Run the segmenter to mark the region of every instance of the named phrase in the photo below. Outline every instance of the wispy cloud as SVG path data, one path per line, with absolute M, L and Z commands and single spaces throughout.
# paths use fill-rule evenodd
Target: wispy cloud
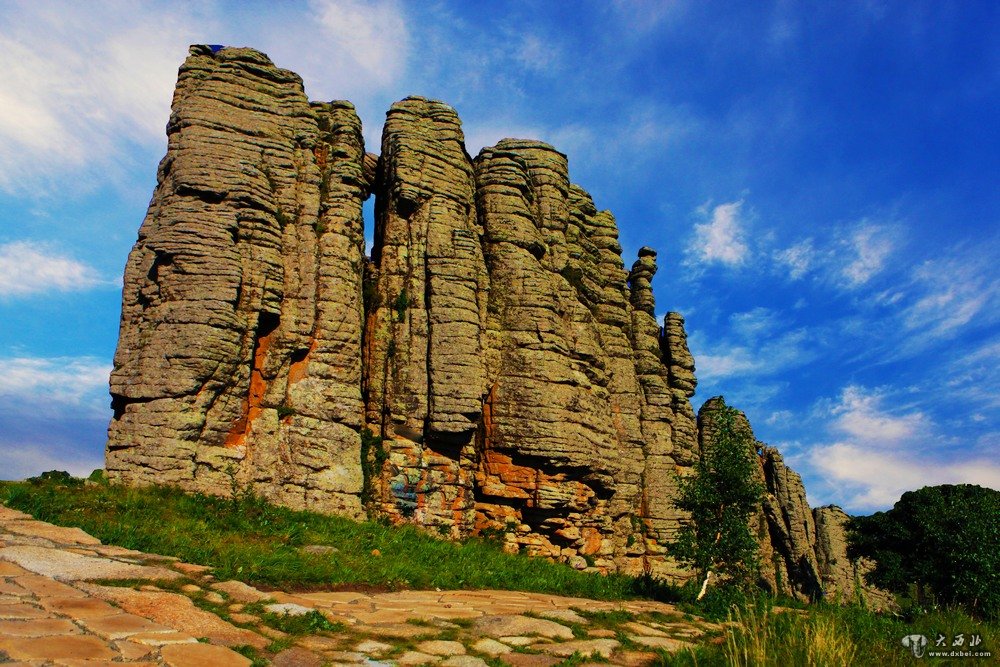
M 0 245 L 0 298 L 26 296 L 47 293 L 53 291 L 69 291 L 84 290 L 99 285 L 112 283 L 102 280 L 96 271 L 90 266 L 41 244 L 23 241 L 18 241 Z
M 53 470 L 63 470 L 77 477 L 85 477 L 95 469 L 104 467 L 103 456 L 97 451 L 82 451 L 54 444 L 43 435 L 38 440 L 9 442 L 4 438 L 0 438 L 0 457 L 4 462 L 3 468 L 0 472 L 0 479 L 11 480 L 20 480 L 39 475 L 43 472 Z
M 703 223 L 695 224 L 694 235 L 687 248 L 687 261 L 692 264 L 720 264 L 731 267 L 739 266 L 748 258 L 750 249 L 746 241 L 745 223 L 740 213 L 744 202 L 742 200 L 718 205 L 712 208 L 709 216 L 708 205 L 701 208 L 700 213 L 709 219 Z
M 933 339 L 947 339 L 977 318 L 985 317 L 986 323 L 1000 319 L 1000 280 L 993 269 L 994 258 L 978 252 L 962 252 L 929 260 L 914 268 L 908 291 L 914 295 L 913 300 L 907 303 L 902 315 L 903 322 L 907 329 L 925 332 L 924 336 Z
M 376 112 L 366 108 L 372 100 L 402 79 L 409 59 L 411 38 L 406 12 L 398 0 L 313 0 L 305 7 L 274 6 L 247 13 L 213 3 L 135 3 L 117 0 L 76 3 L 63 0 L 43 3 L 13 2 L 0 5 L 0 49 L 6 55 L 0 79 L 0 191 L 35 196 L 66 192 L 66 174 L 88 174 L 88 179 L 74 178 L 71 184 L 79 189 L 113 176 L 128 177 L 128 161 L 137 159 L 136 146 L 150 153 L 162 145 L 177 71 L 191 43 L 208 42 L 259 48 L 269 54 L 277 65 L 297 71 L 304 78 L 309 94 L 317 99 L 351 99 L 377 120 L 384 111 L 384 100 L 379 99 Z
M 0 190 L 21 194 L 52 193 L 57 176 L 96 164 L 106 171 L 120 167 L 110 157 L 123 153 L 132 142 L 149 147 L 163 141 L 163 127 L 179 62 L 184 58 L 187 13 L 180 8 L 119 2 L 87 3 L 58 2 L 54 3 L 6 3 L 0 13 L 0 49 L 6 56 L 0 72 L 0 176 Z
M 5 462 L 0 471 L 0 479 L 20 479 L 54 469 L 65 470 L 76 475 L 85 475 L 95 468 L 102 467 L 102 451 L 109 417 L 108 378 L 112 366 L 105 361 L 92 357 L 49 357 L 0 357 L 0 461 Z
M 70 357 L 42 358 L 36 357 L 0 357 L 0 396 L 9 401 L 17 401 L 29 405 L 56 409 L 62 406 L 76 410 L 81 409 L 102 412 L 106 411 L 108 384 L 111 365 L 104 361 L 93 357 L 74 358 Z
M 402 6 L 397 0 L 312 0 L 310 4 L 315 19 L 330 42 L 323 54 L 334 59 L 326 67 L 352 72 L 355 77 L 359 76 L 374 86 L 385 86 L 395 82 L 405 69 L 410 41 L 405 14 Z
M 842 243 L 850 260 L 841 270 L 841 275 L 846 285 L 851 288 L 857 288 L 867 283 L 885 268 L 887 261 L 895 248 L 888 228 L 878 225 L 865 222 L 858 226 Z
M 929 485 L 952 483 L 973 483 L 1000 489 L 1000 465 L 994 460 L 959 454 L 941 427 L 922 411 L 904 405 L 894 409 L 885 405 L 891 398 L 885 391 L 850 384 L 843 389 L 838 400 L 819 409 L 816 418 L 825 419 L 833 441 L 812 445 L 794 459 L 821 484 L 810 492 L 827 500 L 832 494 L 850 511 L 867 512 L 890 507 L 903 492 Z
M 816 253 L 812 239 L 807 239 L 782 250 L 775 251 L 773 256 L 777 264 L 786 266 L 791 280 L 798 280 L 804 277 L 813 267 L 816 261 Z
M 689 342 L 695 356 L 699 378 L 707 384 L 725 378 L 749 379 L 756 376 L 774 376 L 807 363 L 815 358 L 824 337 L 819 330 L 810 331 L 804 328 L 789 329 L 784 326 L 781 314 L 771 309 L 759 307 L 750 311 L 732 314 L 729 319 L 729 330 L 711 339 L 701 331 L 693 331 Z

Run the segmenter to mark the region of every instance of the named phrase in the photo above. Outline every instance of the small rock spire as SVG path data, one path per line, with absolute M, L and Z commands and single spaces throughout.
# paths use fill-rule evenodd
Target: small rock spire
M 656 262 L 656 251 L 645 245 L 638 251 L 638 258 L 632 267 L 628 277 L 628 281 L 630 292 L 630 301 L 634 308 L 654 315 L 655 303 L 652 288 L 652 279 L 658 268 Z

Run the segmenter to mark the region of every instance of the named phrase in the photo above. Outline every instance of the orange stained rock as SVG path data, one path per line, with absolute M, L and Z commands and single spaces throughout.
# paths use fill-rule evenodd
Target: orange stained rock
M 226 438 L 224 443 L 226 447 L 234 448 L 242 445 L 254 422 L 263 410 L 262 402 L 267 389 L 267 384 L 263 376 L 263 370 L 267 355 L 277 327 L 274 329 L 259 337 L 255 346 L 250 379 L 250 388 L 247 396 L 244 400 L 243 415 L 233 426 Z
M 310 357 L 316 348 L 318 343 L 314 336 L 311 341 L 307 352 L 301 359 L 295 360 L 291 363 L 288 374 L 288 384 L 289 386 L 303 379 L 307 376 L 308 366 Z

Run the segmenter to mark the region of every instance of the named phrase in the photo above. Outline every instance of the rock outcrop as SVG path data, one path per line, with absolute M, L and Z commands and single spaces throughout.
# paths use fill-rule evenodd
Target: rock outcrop
M 860 597 L 868 608 L 878 610 L 889 610 L 897 607 L 893 594 L 865 583 L 864 576 L 874 569 L 874 564 L 866 559 L 852 560 L 847 557 L 847 547 L 846 524 L 850 517 L 839 507 L 831 505 L 812 509 L 816 531 L 815 553 L 820 576 L 824 599 L 834 602 L 846 603 L 856 601 Z
M 349 102 L 316 103 L 306 99 L 301 80 L 252 49 L 195 46 L 180 70 L 157 187 L 126 269 L 120 337 L 111 384 L 114 414 L 109 430 L 107 467 L 110 478 L 130 483 L 169 483 L 208 493 L 226 493 L 241 484 L 280 504 L 354 516 L 376 515 L 418 523 L 450 537 L 491 532 L 511 549 L 571 562 L 583 570 L 675 573 L 663 547 L 683 518 L 672 505 L 677 478 L 697 457 L 693 364 L 680 315 L 656 322 L 652 289 L 656 252 L 644 247 L 630 273 L 625 269 L 615 219 L 569 179 L 567 157 L 543 142 L 506 139 L 470 159 L 456 112 L 441 102 L 411 96 L 393 105 L 387 114 L 380 155 L 366 154 L 358 118 Z M 371 258 L 365 256 L 362 204 L 373 193 L 376 217 Z
M 862 597 L 871 608 L 883 609 L 893 606 L 892 595 L 866 584 L 862 576 L 872 568 L 869 563 L 851 561 L 848 557 L 845 525 L 848 517 L 840 508 L 833 506 L 810 509 L 800 475 L 786 466 L 782 457 L 776 449 L 757 440 L 745 415 L 739 411 L 736 416 L 736 428 L 743 432 L 754 452 L 757 463 L 756 473 L 765 490 L 763 502 L 759 510 L 750 520 L 758 541 L 762 587 L 773 592 L 806 601 L 822 599 L 846 602 Z M 714 397 L 705 402 L 698 413 L 699 443 L 702 450 L 712 446 L 715 435 L 714 416 L 727 405 L 722 397 Z
M 107 474 L 121 483 L 170 483 L 191 490 L 224 495 L 244 486 L 277 503 L 355 517 L 376 515 L 416 523 L 448 537 L 493 534 L 509 549 L 569 562 L 580 569 L 683 577 L 664 548 L 686 518 L 674 505 L 677 484 L 712 438 L 711 413 L 722 404 L 711 399 L 696 418 L 691 403 L 697 382 L 681 315 L 671 312 L 657 323 L 652 283 L 657 253 L 645 246 L 626 272 L 615 219 L 570 179 L 566 155 L 542 142 L 506 139 L 470 158 L 456 111 L 440 102 L 412 96 L 394 104 L 386 116 L 380 155 L 366 153 L 359 119 L 350 102 L 309 102 L 300 79 L 252 49 L 193 46 L 179 74 L 157 186 L 125 270 L 121 327 L 111 384 L 113 413 L 107 449 Z M 852 594 L 856 573 L 846 559 L 842 513 L 808 508 L 800 479 L 771 447 L 759 445 L 760 475 L 769 492 L 755 523 L 761 537 L 766 580 L 773 590 L 808 598 Z M 362 202 L 375 195 L 374 242 L 366 257 Z
M 193 490 L 219 492 L 233 480 L 254 485 L 264 496 L 287 505 L 361 516 L 360 430 L 364 423 L 361 380 L 363 229 L 361 204 L 369 191 L 360 121 L 350 103 L 310 104 L 298 76 L 274 66 L 264 55 L 250 49 L 194 47 L 180 70 L 169 124 L 167 156 L 160 162 L 157 187 L 125 270 L 121 331 L 111 382 L 114 415 L 109 430 L 107 465 L 110 476 L 125 481 L 174 483 Z

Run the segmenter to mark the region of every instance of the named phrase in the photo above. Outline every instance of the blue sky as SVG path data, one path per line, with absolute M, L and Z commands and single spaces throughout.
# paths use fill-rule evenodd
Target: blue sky
M 253 46 L 302 76 L 311 99 L 351 99 L 359 109 L 370 150 L 376 150 L 386 108 L 409 93 L 435 97 L 455 106 L 463 120 L 470 154 L 506 136 L 543 138 L 569 155 L 571 176 L 617 217 L 627 265 L 643 244 L 658 249 L 657 310 L 684 312 L 700 381 L 695 407 L 719 393 L 747 413 L 760 439 L 779 447 L 804 478 L 811 502 L 863 513 L 890 506 L 902 491 L 929 484 L 969 482 L 1000 488 L 1000 117 L 1000 4 L 993 2 L 615 2 L 322 0 L 280 2 L 7 2 L 0 6 L 0 372 L 0 477 L 16 478 L 57 467 L 81 474 L 101 465 L 109 402 L 106 383 L 117 335 L 121 272 L 153 189 L 176 71 L 192 42 Z

